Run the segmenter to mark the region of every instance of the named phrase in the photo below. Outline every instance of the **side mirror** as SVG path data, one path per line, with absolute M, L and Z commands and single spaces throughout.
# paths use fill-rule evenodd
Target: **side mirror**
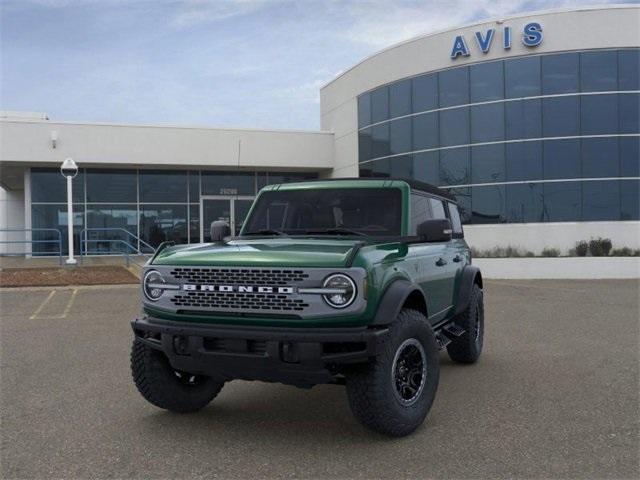
M 231 234 L 230 227 L 228 223 L 222 220 L 212 221 L 210 229 L 211 237 L 211 242 L 221 242 L 223 239 Z
M 426 242 L 441 242 L 450 241 L 452 237 L 452 228 L 450 220 L 446 219 L 432 219 L 420 223 L 417 228 L 417 235 L 422 238 Z

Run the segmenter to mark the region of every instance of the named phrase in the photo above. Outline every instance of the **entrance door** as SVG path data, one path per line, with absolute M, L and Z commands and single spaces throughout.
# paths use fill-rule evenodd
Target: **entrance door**
M 201 201 L 200 236 L 201 242 L 211 242 L 210 227 L 212 222 L 219 220 L 227 222 L 230 226 L 232 235 L 237 235 L 240 230 L 253 201 L 253 197 L 206 196 L 202 196 Z

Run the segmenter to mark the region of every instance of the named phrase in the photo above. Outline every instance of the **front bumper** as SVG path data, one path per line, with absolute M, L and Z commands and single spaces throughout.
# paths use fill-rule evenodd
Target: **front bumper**
M 388 332 L 387 328 L 373 329 L 364 327 L 350 328 L 306 328 L 256 327 L 198 324 L 189 324 L 145 317 L 131 322 L 136 339 L 165 354 L 173 368 L 190 373 L 221 377 L 227 380 L 236 379 L 269 381 L 304 386 L 333 382 L 344 366 L 366 362 L 377 355 Z

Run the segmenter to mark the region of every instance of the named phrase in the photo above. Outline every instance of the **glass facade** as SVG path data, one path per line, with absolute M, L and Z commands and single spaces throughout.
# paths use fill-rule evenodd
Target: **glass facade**
M 73 182 L 75 251 L 80 252 L 80 235 L 85 228 L 83 251 L 93 254 L 108 254 L 139 249 L 149 251 L 141 241 L 139 246 L 136 237 L 154 247 L 165 241 L 173 241 L 177 243 L 196 243 L 200 241 L 200 195 L 212 195 L 224 197 L 245 196 L 253 197 L 259 189 L 269 184 L 293 182 L 317 177 L 312 173 L 282 172 L 227 172 L 207 171 L 112 169 L 81 169 Z M 32 168 L 31 173 L 31 212 L 32 228 L 52 228 L 61 230 L 64 253 L 68 251 L 66 231 L 68 223 L 66 201 L 66 181 L 57 169 Z M 58 251 L 57 243 L 33 243 L 33 255 L 51 254 Z M 33 240 L 58 240 L 56 232 L 34 232 Z M 240 203 L 238 209 L 245 210 L 249 202 Z
M 464 223 L 507 223 L 624 220 L 638 220 L 640 175 L 640 48 L 619 49 L 539 55 L 488 62 L 448 69 L 398 81 L 358 96 L 359 168 L 361 177 L 409 177 L 437 185 L 457 195 Z

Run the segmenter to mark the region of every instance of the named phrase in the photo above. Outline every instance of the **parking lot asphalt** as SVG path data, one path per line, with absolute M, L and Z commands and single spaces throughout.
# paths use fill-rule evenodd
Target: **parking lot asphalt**
M 132 383 L 129 367 L 131 332 L 128 322 L 139 310 L 138 290 L 132 287 L 51 288 L 1 291 L 1 478 L 316 478 L 639 478 L 639 281 L 620 281 L 486 281 L 486 325 L 485 350 L 479 364 L 468 366 L 453 364 L 443 352 L 440 384 L 435 404 L 422 428 L 404 439 L 390 439 L 363 429 L 351 415 L 343 387 L 327 385 L 306 390 L 275 384 L 235 381 L 226 385 L 218 398 L 198 414 L 178 415 L 162 411 L 145 402 Z

